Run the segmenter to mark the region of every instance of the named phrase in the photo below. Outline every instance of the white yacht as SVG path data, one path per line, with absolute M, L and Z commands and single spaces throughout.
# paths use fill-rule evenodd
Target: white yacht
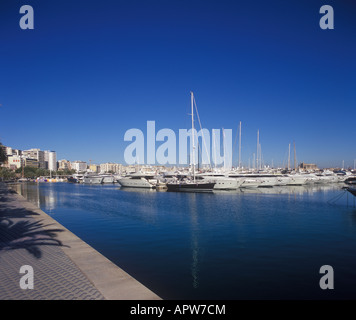
M 196 175 L 196 179 L 202 178 L 215 182 L 214 189 L 215 190 L 235 190 L 239 188 L 242 184 L 243 183 L 243 179 L 237 179 L 225 176 L 224 174 L 211 172 L 204 172 L 206 173 L 201 173 Z
M 243 188 L 256 188 L 260 186 L 262 182 L 262 180 L 258 178 L 243 178 L 243 181 L 240 187 Z
M 101 184 L 103 181 L 103 176 L 98 175 L 94 174 L 85 174 L 83 177 L 83 183 L 88 184 Z
M 289 176 L 285 175 L 277 175 L 276 179 L 277 181 L 275 185 L 278 186 L 283 186 L 288 185 L 289 182 L 290 184 L 291 178 Z
M 115 179 L 114 175 L 108 174 L 101 174 L 100 176 L 104 177 L 103 178 L 102 183 L 104 184 L 109 183 L 107 184 L 111 183 L 115 183 L 116 179 Z
M 260 175 L 262 176 L 256 178 L 262 179 L 261 180 L 261 185 L 260 183 L 259 187 L 271 187 L 275 186 L 278 182 L 277 177 L 273 175 Z
M 307 175 L 308 177 L 308 178 L 306 182 L 306 184 L 312 184 L 317 183 L 318 179 L 319 180 L 317 176 L 315 174 L 312 173 Z
M 272 187 L 276 185 L 277 185 L 278 181 L 276 175 L 265 173 L 248 173 L 244 174 L 230 174 L 229 177 L 231 177 L 243 180 L 240 186 L 241 188 L 247 187 L 251 188 L 258 187 Z
M 261 180 L 253 177 L 250 177 L 249 174 L 230 173 L 228 176 L 229 177 L 234 179 L 238 181 L 240 189 L 241 188 L 253 188 L 257 187 L 261 184 Z
M 72 175 L 67 178 L 67 181 L 71 183 L 82 183 L 83 181 L 83 179 L 84 175 L 82 174 L 77 173 Z
M 297 174 L 291 174 L 289 175 L 290 181 L 286 184 L 289 185 L 302 185 L 306 184 L 309 180 L 309 176 L 304 174 L 300 174 L 296 173 Z
M 331 183 L 338 182 L 339 180 L 337 176 L 331 175 L 326 175 L 320 174 L 322 175 L 316 175 L 317 180 L 314 182 L 317 183 L 322 184 L 327 183 Z
M 122 177 L 118 179 L 119 184 L 123 187 L 127 187 L 146 188 L 155 188 L 158 182 L 154 175 L 155 174 L 149 174 L 140 172 L 136 172 L 131 174 L 127 176 Z

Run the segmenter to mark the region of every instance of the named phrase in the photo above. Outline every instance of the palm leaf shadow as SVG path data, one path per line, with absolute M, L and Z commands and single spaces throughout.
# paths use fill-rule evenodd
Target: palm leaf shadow
M 58 246 L 63 246 L 63 243 L 59 240 L 55 238 L 58 232 L 65 231 L 57 228 L 47 229 L 48 225 L 43 225 L 41 221 L 22 220 L 15 222 L 8 218 L 0 218 L 0 250 L 13 250 L 23 248 L 33 255 L 37 258 L 41 258 L 42 252 L 39 247 L 43 245 Z

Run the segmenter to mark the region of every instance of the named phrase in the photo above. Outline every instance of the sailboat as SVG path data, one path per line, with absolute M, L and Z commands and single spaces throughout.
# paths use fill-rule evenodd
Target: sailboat
M 192 172 L 192 177 L 188 176 L 183 177 L 173 181 L 167 183 L 167 191 L 182 192 L 212 192 L 215 185 L 215 182 L 203 179 L 204 180 L 197 180 L 195 170 L 195 152 L 194 129 L 194 97 L 193 92 L 190 92 L 191 98 L 191 106 L 192 128 L 191 132 L 192 150 L 191 162 Z

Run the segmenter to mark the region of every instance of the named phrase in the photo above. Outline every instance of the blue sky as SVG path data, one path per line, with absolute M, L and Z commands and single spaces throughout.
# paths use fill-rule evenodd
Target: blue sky
M 127 129 L 138 128 L 145 132 L 147 120 L 156 121 L 156 130 L 170 128 L 178 134 L 180 128 L 190 128 L 190 91 L 194 92 L 203 128 L 233 128 L 233 141 L 240 121 L 242 121 L 242 161 L 246 166 L 256 150 L 257 129 L 259 130 L 264 163 L 286 165 L 288 144 L 295 142 L 298 162 L 317 163 L 320 167 L 337 166 L 353 166 L 356 155 L 356 145 L 354 137 L 356 89 L 356 6 L 354 1 L 301 0 L 296 2 L 278 0 L 260 1 L 174 1 L 131 0 L 127 1 L 24 1 L 5 0 L 0 5 L 0 141 L 5 145 L 21 149 L 37 147 L 43 150 L 56 150 L 58 159 L 124 163 L 124 150 L 130 143 L 123 141 Z M 326 4 L 334 6 L 335 30 L 323 30 L 319 27 L 320 7 Z M 24 4 L 33 5 L 35 30 L 21 30 L 19 8 Z M 234 163 L 238 160 L 235 146 Z

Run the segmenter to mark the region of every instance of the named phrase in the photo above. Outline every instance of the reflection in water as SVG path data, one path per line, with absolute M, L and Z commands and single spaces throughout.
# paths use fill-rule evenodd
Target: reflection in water
M 189 210 L 190 208 L 191 226 L 191 234 L 192 256 L 192 262 L 191 269 L 193 281 L 193 288 L 197 289 L 199 285 L 198 274 L 198 264 L 199 262 L 198 257 L 199 253 L 198 232 L 199 227 L 198 216 L 196 199 L 197 195 L 193 193 L 190 196 L 190 203 Z
M 134 192 L 145 193 L 156 192 L 156 190 L 152 188 L 147 188 L 131 187 L 120 187 L 119 189 L 126 192 Z
M 320 288 L 314 285 L 318 268 L 325 263 L 325 257 L 329 257 L 327 263 L 338 268 L 338 288 L 356 288 L 354 248 L 356 244 L 356 213 L 353 208 L 347 208 L 345 195 L 341 206 L 331 205 L 327 202 L 341 192 L 344 184 L 276 187 L 268 188 L 242 189 L 233 191 L 215 191 L 211 194 L 186 193 L 164 193 L 149 189 L 125 188 L 60 183 L 26 184 L 14 186 L 19 192 L 45 210 L 56 209 L 56 219 L 114 262 L 121 266 L 128 266 L 128 271 L 136 272 L 135 277 L 153 289 L 162 290 L 162 298 L 209 299 L 254 299 L 323 298 Z M 356 297 L 353 291 L 345 298 Z
M 44 207 L 46 212 L 51 213 L 55 208 L 57 204 L 57 191 L 55 190 L 56 186 L 51 183 L 46 184 L 47 192 L 41 192 L 40 187 L 41 189 L 41 183 L 37 183 L 20 183 L 9 185 L 12 189 L 32 203 L 39 207 Z

